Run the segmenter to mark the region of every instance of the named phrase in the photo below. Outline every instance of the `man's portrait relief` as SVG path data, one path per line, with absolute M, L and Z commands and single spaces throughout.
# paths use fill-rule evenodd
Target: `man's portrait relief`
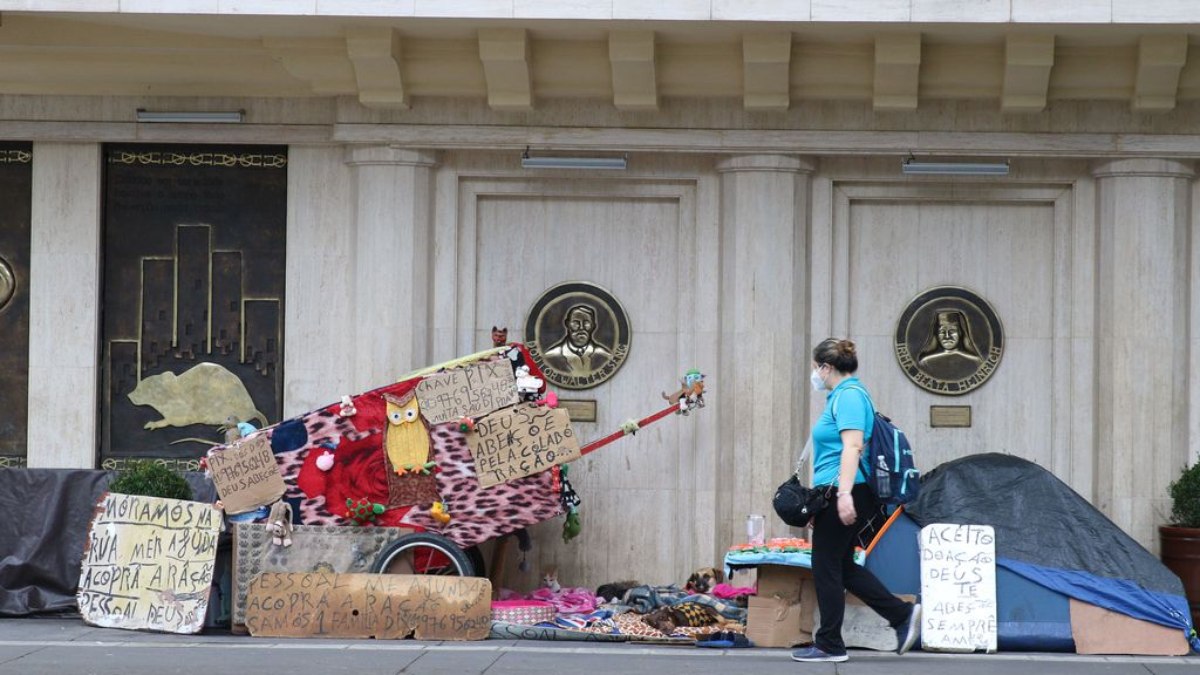
M 526 320 L 526 345 L 549 381 L 557 386 L 570 389 L 584 389 L 596 386 L 610 378 L 623 363 L 628 353 L 630 338 L 629 320 L 624 310 L 612 295 L 598 286 L 580 282 L 570 282 L 550 288 L 535 302 Z
M 595 340 L 598 323 L 596 311 L 588 305 L 580 304 L 569 308 L 564 317 L 565 336 L 544 352 L 546 363 L 560 370 L 573 375 L 585 375 L 601 367 L 605 361 L 612 358 L 611 349 Z
M 998 365 L 1003 352 L 1003 328 L 995 311 L 983 298 L 966 289 L 954 287 L 938 287 L 922 293 L 908 305 L 896 326 L 895 349 L 898 362 L 910 380 L 926 391 L 946 395 L 961 395 L 976 389 L 988 380 Z

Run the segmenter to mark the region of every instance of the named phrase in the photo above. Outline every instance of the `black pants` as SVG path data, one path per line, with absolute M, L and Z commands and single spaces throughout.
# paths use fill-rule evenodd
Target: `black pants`
M 858 517 L 853 526 L 845 526 L 838 516 L 836 489 L 831 490 L 830 504 L 815 517 L 812 534 L 813 540 L 812 567 L 820 615 L 820 625 L 814 637 L 815 645 L 827 653 L 842 654 L 846 651 L 841 632 L 845 610 L 845 591 L 851 592 L 887 620 L 893 628 L 900 626 L 910 617 L 913 606 L 890 593 L 872 573 L 854 562 L 853 554 L 858 532 L 865 526 L 867 517 L 878 509 L 874 496 L 865 484 L 856 484 L 851 492 Z

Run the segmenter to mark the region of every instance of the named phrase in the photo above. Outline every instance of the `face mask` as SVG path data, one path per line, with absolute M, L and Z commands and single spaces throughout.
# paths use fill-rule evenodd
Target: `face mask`
M 814 391 L 819 392 L 825 390 L 825 385 L 819 373 L 819 369 L 813 369 L 810 375 L 810 381 Z

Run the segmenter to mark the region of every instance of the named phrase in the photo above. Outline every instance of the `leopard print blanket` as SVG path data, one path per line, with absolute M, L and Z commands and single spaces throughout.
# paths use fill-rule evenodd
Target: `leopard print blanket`
M 427 505 L 414 507 L 401 520 L 402 525 L 415 526 L 441 533 L 462 547 L 468 547 L 564 514 L 560 501 L 559 467 L 535 475 L 484 488 L 480 486 L 465 437 L 454 422 L 431 426 L 433 455 L 439 469 L 436 475 L 439 493 L 452 520 L 442 528 L 433 518 Z

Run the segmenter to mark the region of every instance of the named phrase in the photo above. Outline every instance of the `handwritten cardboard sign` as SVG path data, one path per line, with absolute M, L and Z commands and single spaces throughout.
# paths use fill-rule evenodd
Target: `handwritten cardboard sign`
M 485 578 L 376 574 L 275 573 L 265 572 L 256 577 L 249 587 L 246 610 L 246 625 L 251 635 L 273 637 L 315 637 L 444 640 L 482 640 L 487 638 L 491 623 L 491 582 Z
M 283 494 L 286 488 L 266 435 L 257 435 L 247 440 L 211 454 L 207 460 L 214 484 L 226 512 L 232 514 L 242 513 L 277 501 Z
M 416 394 L 421 412 L 428 424 L 433 425 L 468 417 L 478 417 L 518 402 L 516 383 L 511 364 L 507 359 L 477 363 L 426 377 L 417 385 Z
M 956 652 L 972 652 L 980 649 L 995 653 L 997 649 L 997 615 L 994 529 L 990 526 L 943 524 L 930 524 L 921 529 L 920 536 L 920 572 L 922 587 L 923 620 L 921 643 L 924 650 Z
M 466 435 L 480 485 L 486 487 L 535 474 L 580 458 L 580 448 L 566 411 L 527 404 L 501 410 L 477 421 L 475 431 Z
M 349 527 L 338 525 L 294 525 L 292 534 L 293 546 L 281 547 L 273 544 L 273 536 L 265 523 L 233 523 L 233 592 L 231 598 L 232 623 L 236 627 L 245 627 L 245 609 L 249 586 L 260 573 L 318 569 L 335 573 L 367 573 L 380 552 L 400 536 L 413 530 L 400 527 Z
M 203 627 L 213 575 L 221 516 L 210 504 L 179 500 L 109 493 L 99 503 L 86 542 L 77 599 L 84 622 L 101 627 L 150 630 L 178 633 L 198 633 Z

